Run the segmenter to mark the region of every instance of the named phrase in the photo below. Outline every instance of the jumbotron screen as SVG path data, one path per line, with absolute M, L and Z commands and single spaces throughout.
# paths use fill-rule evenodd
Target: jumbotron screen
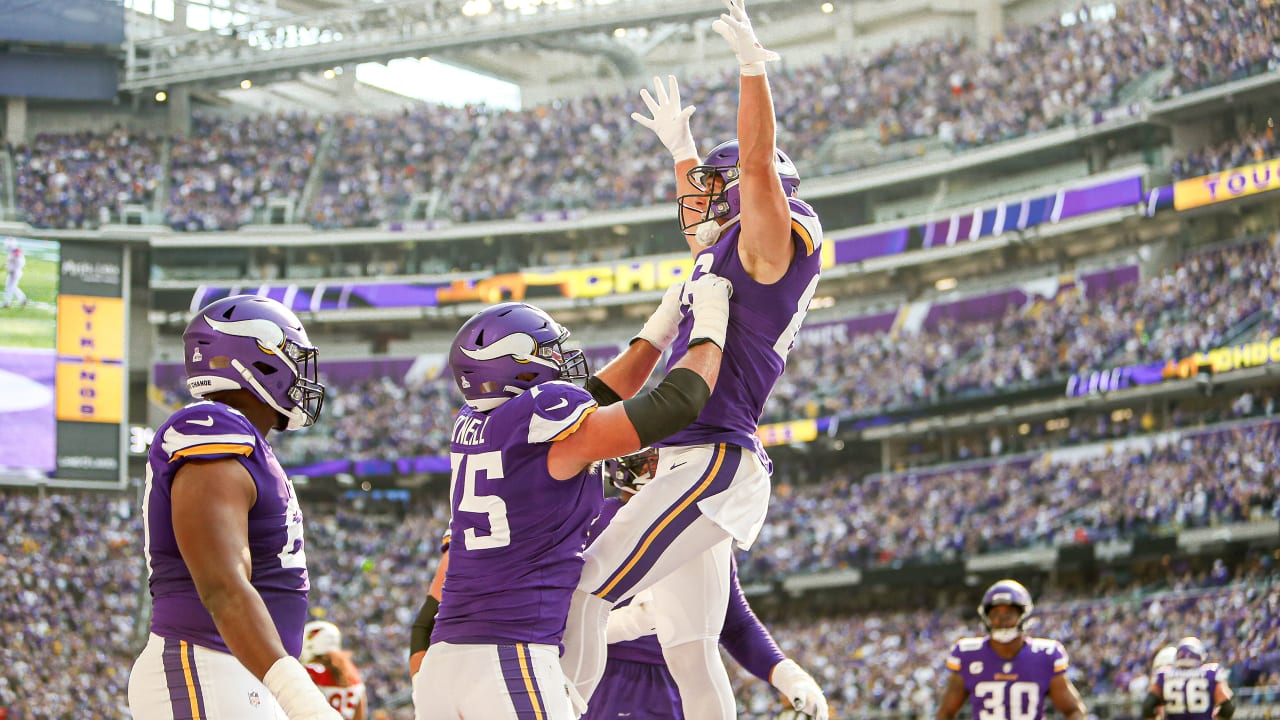
M 126 304 L 123 281 L 123 250 L 118 246 L 89 243 L 65 243 L 21 237 L 0 237 L 3 248 L 4 294 L 0 306 L 0 425 L 0 483 L 99 486 L 124 484 L 123 422 L 126 417 Z

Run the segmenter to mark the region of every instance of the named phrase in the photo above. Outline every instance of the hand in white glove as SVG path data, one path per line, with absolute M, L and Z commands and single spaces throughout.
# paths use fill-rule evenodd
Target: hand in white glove
M 725 339 L 729 310 L 729 302 L 733 289 L 729 281 L 715 274 L 707 273 L 695 280 L 684 283 L 684 302 L 690 305 L 694 316 L 694 323 L 690 335 L 690 347 L 702 341 L 711 341 L 723 350 L 725 346 Z
M 676 337 L 679 324 L 683 316 L 681 301 L 684 283 L 679 281 L 668 288 L 658 307 L 646 322 L 639 332 L 631 341 L 643 340 L 649 343 L 660 352 L 664 352 Z
M 656 633 L 656 618 L 652 606 L 652 593 L 646 589 L 633 597 L 630 604 L 614 608 L 609 614 L 606 635 L 608 644 L 631 640 Z
M 765 71 L 765 63 L 780 60 L 778 53 L 763 48 L 757 37 L 745 10 L 745 0 L 723 0 L 729 12 L 712 23 L 712 29 L 722 36 L 734 52 L 740 64 L 741 75 L 762 75 Z
M 796 711 L 809 715 L 816 720 L 829 720 L 829 710 L 824 693 L 812 677 L 791 659 L 786 659 L 774 666 L 770 676 L 770 683 L 785 696 Z
M 696 108 L 692 105 L 682 108 L 678 84 L 674 75 L 668 75 L 670 89 L 664 88 L 660 77 L 654 77 L 656 100 L 645 88 L 640 91 L 641 98 L 653 116 L 647 117 L 639 113 L 631 113 L 632 119 L 655 133 L 677 163 L 689 159 L 697 159 L 696 146 L 689 125 L 689 119 Z

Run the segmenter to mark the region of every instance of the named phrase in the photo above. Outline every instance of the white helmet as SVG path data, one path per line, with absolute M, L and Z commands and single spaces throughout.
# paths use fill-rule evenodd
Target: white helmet
M 319 657 L 339 649 L 341 645 L 341 633 L 337 626 L 330 622 L 324 621 L 313 621 L 307 623 L 304 628 L 303 645 L 300 659 L 302 663 L 307 663 Z
M 1167 667 L 1173 664 L 1176 658 L 1177 648 L 1172 645 L 1167 645 L 1160 649 L 1154 657 L 1152 665 L 1153 672 L 1157 671 L 1162 668 Z

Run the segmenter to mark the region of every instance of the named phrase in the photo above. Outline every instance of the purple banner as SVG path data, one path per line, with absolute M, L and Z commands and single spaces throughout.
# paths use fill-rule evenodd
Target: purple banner
M 976 210 L 971 213 L 954 213 L 948 217 L 928 222 L 918 226 L 923 248 L 946 246 L 1034 226 L 1113 208 L 1142 202 L 1141 176 L 1132 177 L 1071 190 L 1061 190 L 1053 194 L 993 206 Z M 837 263 L 843 262 L 837 244 Z
M 1066 191 L 1057 220 L 1088 214 L 1127 205 L 1135 205 L 1143 201 L 1141 177 L 1136 176 L 1091 187 Z
M 1131 387 L 1157 384 L 1165 381 L 1164 372 L 1166 364 L 1162 362 L 1123 367 L 1074 375 L 1068 381 L 1066 389 L 1066 397 L 1079 397 L 1097 393 L 1106 393 Z
M 874 257 L 898 254 L 906 250 L 909 234 L 908 229 L 904 227 L 884 232 L 834 241 L 835 261 L 836 265 L 857 262 Z

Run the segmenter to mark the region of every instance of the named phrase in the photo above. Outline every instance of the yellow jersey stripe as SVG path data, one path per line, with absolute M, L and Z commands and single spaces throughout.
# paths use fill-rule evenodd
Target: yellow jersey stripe
M 806 255 L 812 255 L 815 249 L 812 236 L 807 228 L 801 223 L 793 218 L 792 223 L 792 232 L 801 239 L 805 246 L 806 251 Z
M 544 720 L 541 699 L 532 676 L 531 663 L 527 644 L 517 642 L 516 650 L 522 677 L 534 711 L 536 720 Z
M 197 691 L 195 687 L 191 668 L 193 648 L 186 640 L 180 641 L 180 650 L 181 662 L 193 720 L 201 720 Z
M 178 450 L 173 453 L 170 461 L 183 457 L 191 457 L 204 455 L 233 454 L 248 456 L 252 454 L 253 446 L 223 443 L 210 443 L 208 444 L 196 445 Z

